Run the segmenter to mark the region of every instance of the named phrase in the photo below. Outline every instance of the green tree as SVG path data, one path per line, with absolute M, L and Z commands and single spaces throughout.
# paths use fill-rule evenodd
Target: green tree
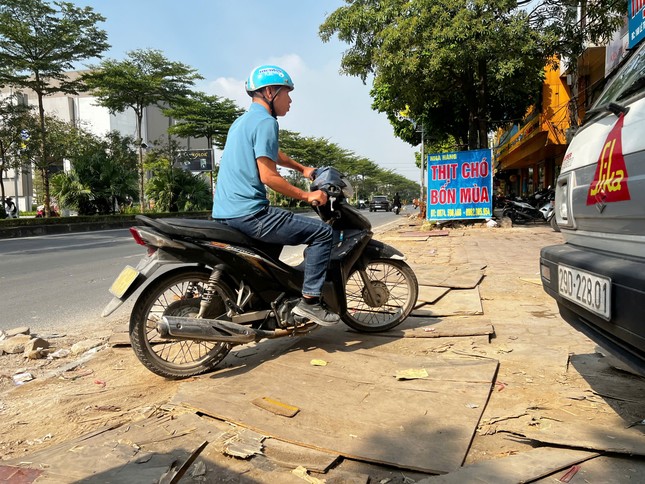
M 360 157 L 353 152 L 343 148 L 325 138 L 305 137 L 296 132 L 280 130 L 280 146 L 282 150 L 295 160 L 306 166 L 320 167 L 331 166 L 337 169 L 347 177 L 354 187 L 356 199 L 378 192 L 383 193 L 380 189 L 385 186 L 397 187 L 398 191 L 409 190 L 418 191 L 418 184 L 388 170 L 384 170 L 374 162 L 364 157 Z M 296 202 L 276 193 L 270 193 L 272 203 L 285 206 L 294 206 Z M 297 173 L 289 172 L 285 175 L 290 183 L 301 188 L 305 188 L 306 181 Z
M 133 138 L 120 135 L 117 131 L 111 132 L 103 139 L 83 130 L 77 130 L 74 144 L 70 149 L 67 156 L 72 164 L 72 169 L 67 173 L 59 173 L 52 177 L 52 192 L 58 199 L 59 205 L 76 210 L 82 215 L 105 214 L 113 213 L 137 197 L 137 156 L 132 147 Z
M 29 166 L 29 161 L 34 154 L 34 144 L 28 138 L 34 127 L 32 122 L 33 118 L 29 116 L 30 108 L 24 101 L 23 97 L 18 94 L 14 94 L 0 99 L 0 175 L 10 168 L 16 171 L 24 171 Z M 0 176 L 0 200 L 5 200 L 5 189 L 2 176 Z
M 187 97 L 195 80 L 203 78 L 193 69 L 182 63 L 168 60 L 160 51 L 152 49 L 141 49 L 128 52 L 125 60 L 115 60 L 107 59 L 81 77 L 97 98 L 99 104 L 107 108 L 111 113 L 122 112 L 129 108 L 134 111 L 136 118 L 137 138 L 135 142 L 138 147 L 140 208 L 143 213 L 145 197 L 144 189 L 145 175 L 142 142 L 142 122 L 145 109 L 149 106 L 169 107 Z
M 583 53 L 586 45 L 601 45 L 607 43 L 613 35 L 624 23 L 628 5 L 628 1 L 620 1 L 598 0 L 594 1 L 582 0 L 543 0 L 533 6 L 529 13 L 530 22 L 537 28 L 549 32 L 555 40 L 554 51 L 564 58 L 575 60 Z M 577 62 L 573 62 L 567 67 L 572 71 L 577 71 Z
M 212 198 L 210 190 L 210 184 L 202 174 L 194 174 L 176 166 L 175 162 L 178 158 L 178 143 L 172 142 L 165 145 L 156 147 L 148 151 L 145 162 L 145 167 L 153 174 L 146 184 L 146 194 L 155 204 L 155 210 L 171 212 L 184 211 L 209 210 L 212 206 Z
M 46 118 L 42 99 L 48 95 L 59 92 L 76 94 L 81 86 L 79 79 L 70 78 L 66 71 L 72 70 L 77 62 L 92 58 L 98 58 L 109 46 L 106 32 L 95 25 L 105 20 L 103 16 L 95 13 L 91 7 L 78 7 L 68 2 L 47 2 L 40 0 L 3 0 L 0 4 L 0 66 L 0 85 L 8 85 L 32 90 L 37 97 L 40 126 L 40 157 L 43 161 L 39 164 L 41 177 L 44 188 L 45 212 L 49 216 L 49 173 L 46 160 L 51 159 L 46 133 Z
M 320 37 L 326 42 L 334 35 L 350 45 L 341 62 L 341 72 L 366 79 L 373 77 L 372 93 L 374 109 L 387 114 L 398 136 L 414 145 L 419 143 L 419 135 L 409 122 L 396 120 L 396 113 L 407 109 L 411 118 L 437 141 L 452 135 L 462 145 L 470 148 L 487 147 L 488 131 L 507 120 L 521 117 L 537 98 L 545 64 L 552 49 L 552 38 L 531 26 L 527 12 L 517 9 L 516 0 L 347 0 L 347 5 L 334 11 L 320 27 Z
M 219 149 L 223 149 L 228 131 L 231 125 L 245 110 L 239 108 L 231 99 L 206 94 L 202 92 L 195 92 L 176 103 L 174 107 L 163 110 L 165 116 L 175 119 L 176 123 L 168 129 L 168 133 L 184 138 L 206 138 L 208 149 L 211 149 L 214 143 Z

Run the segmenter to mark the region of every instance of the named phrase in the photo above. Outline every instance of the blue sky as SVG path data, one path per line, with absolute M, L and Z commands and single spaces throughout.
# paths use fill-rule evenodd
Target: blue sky
M 128 51 L 149 48 L 161 50 L 168 59 L 185 63 L 198 71 L 205 78 L 196 85 L 196 89 L 232 99 L 241 107 L 247 108 L 250 101 L 243 88 L 244 81 L 253 67 L 267 63 L 277 64 L 286 69 L 293 79 L 296 87 L 290 112 L 279 120 L 281 128 L 298 132 L 305 136 L 323 137 L 418 183 L 420 170 L 414 165 L 414 153 L 420 150 L 394 137 L 392 128 L 384 115 L 371 110 L 370 84 L 364 86 L 360 79 L 339 75 L 342 53 L 349 47 L 335 39 L 323 44 L 318 35 L 318 28 L 329 14 L 344 4 L 344 0 L 282 0 L 273 2 L 248 0 L 72 0 L 78 6 L 90 6 L 107 18 L 102 26 L 107 32 L 111 48 L 103 57 L 121 59 Z

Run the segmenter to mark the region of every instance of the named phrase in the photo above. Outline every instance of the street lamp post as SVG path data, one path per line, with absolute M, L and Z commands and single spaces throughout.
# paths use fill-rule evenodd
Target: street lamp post
M 422 121 L 421 128 L 421 156 L 420 165 L 421 165 L 420 169 L 421 173 L 420 194 L 420 200 L 423 201 L 425 193 L 425 175 L 424 142 L 424 126 Z M 415 128 L 416 130 L 416 125 Z
M 420 132 L 421 134 L 421 149 L 420 172 L 420 201 L 423 202 L 425 193 L 425 164 L 424 155 L 425 157 L 424 148 L 424 125 L 422 120 Z M 412 124 L 415 130 L 415 132 L 419 132 L 416 121 L 408 116 L 404 115 L 402 112 L 396 113 L 396 118 L 400 121 L 406 120 Z

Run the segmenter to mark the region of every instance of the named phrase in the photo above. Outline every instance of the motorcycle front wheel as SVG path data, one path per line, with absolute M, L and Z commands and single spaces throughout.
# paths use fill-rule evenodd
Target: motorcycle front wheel
M 377 332 L 389 330 L 403 322 L 413 309 L 417 301 L 418 293 L 418 282 L 412 269 L 404 261 L 393 259 L 377 259 L 369 262 L 364 270 L 354 270 L 347 280 L 345 289 L 347 302 L 347 311 L 340 317 L 348 326 L 358 331 L 365 332 Z
M 140 361 L 151 372 L 168 379 L 183 379 L 210 371 L 225 358 L 232 346 L 228 343 L 192 340 L 185 340 L 162 338 L 157 330 L 157 324 L 163 316 L 196 317 L 199 312 L 201 298 L 205 291 L 210 272 L 196 269 L 192 267 L 177 271 L 173 271 L 154 280 L 147 286 L 136 301 L 130 320 L 130 338 L 133 350 Z M 226 285 L 218 284 L 213 299 L 210 312 L 206 317 L 215 318 L 226 313 L 225 298 L 232 298 L 232 292 Z
M 522 225 L 526 223 L 526 220 L 514 209 L 507 209 L 503 211 L 503 217 L 507 217 L 510 218 L 513 224 Z

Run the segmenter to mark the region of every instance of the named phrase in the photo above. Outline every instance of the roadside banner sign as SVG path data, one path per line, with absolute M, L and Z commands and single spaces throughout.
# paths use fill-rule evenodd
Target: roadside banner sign
M 212 171 L 213 165 L 213 154 L 211 149 L 203 149 L 201 150 L 188 150 L 180 151 L 177 159 L 175 165 L 191 172 L 199 172 Z
M 632 49 L 641 41 L 645 38 L 645 0 L 628 0 L 628 19 L 629 41 L 629 48 Z
M 431 220 L 445 220 L 478 219 L 488 218 L 492 216 L 492 182 L 491 149 L 482 149 L 456 152 L 429 154 L 427 158 L 427 204 L 426 219 Z

